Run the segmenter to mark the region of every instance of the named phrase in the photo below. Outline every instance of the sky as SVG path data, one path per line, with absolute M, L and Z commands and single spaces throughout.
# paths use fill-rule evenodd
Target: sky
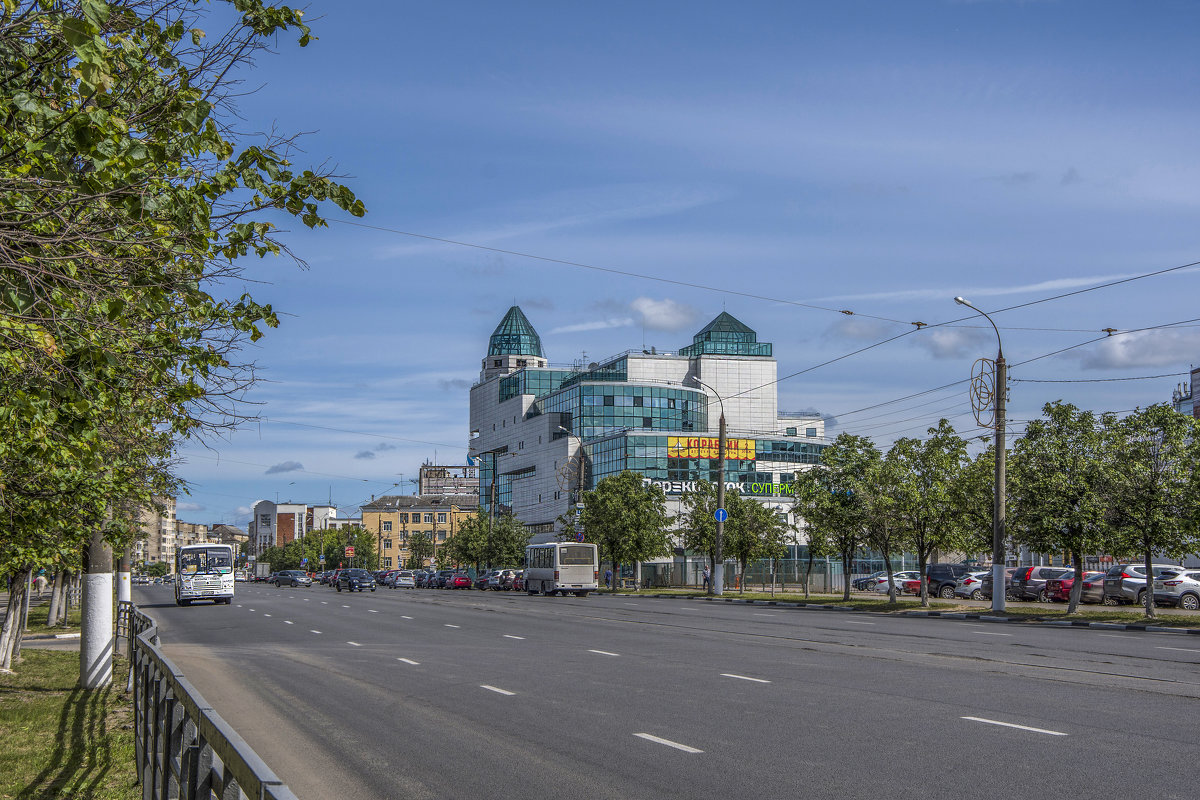
M 239 128 L 304 133 L 296 165 L 334 167 L 369 209 L 361 221 L 330 208 L 330 227 L 312 232 L 289 220 L 281 236 L 307 264 L 280 257 L 246 264 L 248 282 L 220 289 L 271 303 L 283 321 L 244 354 L 261 376 L 245 410 L 262 418 L 231 434 L 184 443 L 178 469 L 191 491 L 177 499 L 180 520 L 244 526 L 257 499 L 336 504 L 347 517 L 373 496 L 412 492 L 421 462 L 463 464 L 469 435 L 469 394 L 493 329 L 513 302 L 525 310 L 552 364 L 588 363 L 630 349 L 676 350 L 724 309 L 774 344 L 781 411 L 815 410 L 828 418 L 827 432 L 871 435 L 884 448 L 899 436 L 920 436 L 944 415 L 965 435 L 979 436 L 965 382 L 977 358 L 995 356 L 996 331 L 952 300 L 960 294 L 988 313 L 1119 280 L 1125 283 L 993 314 L 1010 366 L 1012 431 L 1058 398 L 1095 411 L 1124 411 L 1164 401 L 1200 356 L 1200 276 L 1195 267 L 1125 280 L 1200 261 L 1199 62 L 1193 57 L 1200 6 L 1187 0 L 1148 3 L 1095 0 L 912 0 L 905 2 L 410 3 L 314 1 L 305 13 L 318 39 L 304 49 L 285 36 L 244 73 Z

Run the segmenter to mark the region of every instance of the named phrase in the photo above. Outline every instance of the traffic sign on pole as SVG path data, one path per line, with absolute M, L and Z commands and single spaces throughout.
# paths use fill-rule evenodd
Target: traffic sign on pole
M 715 521 L 723 523 L 728 520 L 728 511 L 724 508 L 717 508 L 714 513 L 714 517 Z
M 345 556 L 349 558 L 355 555 L 355 546 L 345 546 Z

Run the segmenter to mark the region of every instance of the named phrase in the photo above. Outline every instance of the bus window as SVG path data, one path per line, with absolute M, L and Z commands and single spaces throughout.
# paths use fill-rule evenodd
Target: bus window
M 218 548 L 211 549 L 188 549 L 181 552 L 179 556 L 179 572 L 183 574 L 190 574 L 209 573 L 224 574 L 232 572 L 232 561 L 229 550 Z
M 566 566 L 589 566 L 593 564 L 593 555 L 595 551 L 590 547 L 583 546 L 565 545 L 560 548 L 559 564 Z

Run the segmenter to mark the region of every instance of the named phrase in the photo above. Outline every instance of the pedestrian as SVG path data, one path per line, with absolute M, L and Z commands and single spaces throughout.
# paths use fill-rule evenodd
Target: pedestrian
M 605 584 L 606 588 L 612 588 L 612 578 L 613 574 L 611 569 L 607 569 L 605 573 Z
M 37 595 L 40 600 L 48 585 L 48 581 L 44 574 L 39 574 L 35 580 L 37 591 Z
M 710 567 L 706 564 L 703 570 L 703 584 L 706 592 L 710 587 L 710 580 L 711 576 Z

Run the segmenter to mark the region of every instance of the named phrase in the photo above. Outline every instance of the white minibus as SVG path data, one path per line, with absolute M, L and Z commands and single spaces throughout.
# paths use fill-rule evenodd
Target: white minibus
M 232 546 L 223 544 L 197 544 L 180 547 L 177 551 L 176 562 L 175 597 L 178 606 L 190 605 L 193 600 L 211 600 L 216 604 L 230 604 L 234 596 L 235 586 L 233 551 Z
M 524 582 L 527 593 L 531 595 L 541 593 L 546 596 L 553 596 L 559 593 L 571 593 L 584 598 L 589 592 L 598 590 L 598 545 L 585 543 L 546 543 L 527 547 Z

